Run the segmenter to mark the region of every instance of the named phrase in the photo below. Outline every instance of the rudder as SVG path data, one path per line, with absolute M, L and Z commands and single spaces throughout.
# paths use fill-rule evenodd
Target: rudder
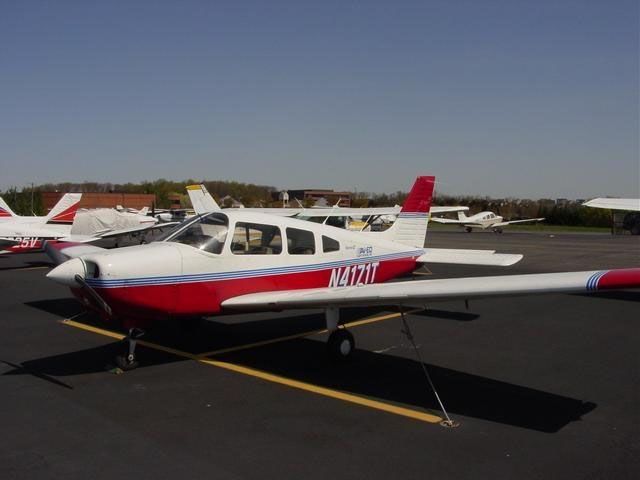
M 435 176 L 420 176 L 416 180 L 394 224 L 384 233 L 388 240 L 418 248 L 423 248 L 426 236 L 428 219 L 433 196 L 435 181 Z
M 68 224 L 73 223 L 82 195 L 81 193 L 66 193 L 50 211 L 46 218 L 46 223 L 63 223 Z

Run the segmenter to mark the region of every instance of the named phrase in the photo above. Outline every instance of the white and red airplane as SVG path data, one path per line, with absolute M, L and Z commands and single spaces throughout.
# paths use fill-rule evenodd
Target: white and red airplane
M 83 244 L 58 249 L 55 255 L 69 260 L 59 265 L 46 276 L 70 288 L 80 300 L 101 312 L 105 318 L 119 318 L 129 330 L 125 350 L 115 358 L 118 366 L 124 370 L 136 367 L 135 340 L 150 323 L 163 319 L 218 315 L 243 311 L 267 311 L 288 309 L 321 308 L 325 310 L 327 329 L 331 332 L 328 343 L 329 351 L 338 357 L 348 357 L 355 346 L 352 334 L 338 325 L 340 307 L 379 305 L 406 307 L 449 299 L 565 292 L 590 292 L 598 290 L 640 286 L 640 269 L 615 270 L 429 280 L 385 283 L 389 280 L 409 274 L 423 263 L 451 263 L 508 266 L 520 260 L 522 255 L 497 254 L 492 251 L 423 248 L 435 177 L 418 177 L 396 221 L 390 229 L 380 233 L 355 232 L 291 218 L 238 210 L 213 212 L 180 224 L 159 242 L 107 251 Z
M 0 254 L 9 253 L 25 253 L 42 251 L 46 240 L 53 240 L 66 236 L 70 233 L 72 224 L 76 215 L 82 194 L 78 193 L 66 193 L 57 203 L 46 216 L 20 216 L 15 214 L 0 197 Z

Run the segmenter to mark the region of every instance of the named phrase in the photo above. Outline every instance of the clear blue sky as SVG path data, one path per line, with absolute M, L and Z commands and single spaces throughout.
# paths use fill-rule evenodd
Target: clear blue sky
M 382 192 L 408 189 L 416 174 L 436 174 L 441 192 L 498 196 L 583 198 L 601 195 L 640 196 L 638 1 L 424 1 L 420 2 L 276 1 L 18 1 L 0 2 L 0 189 L 48 181 L 135 181 L 164 177 L 178 180 L 187 178 L 228 179 L 287 187 L 324 187 Z

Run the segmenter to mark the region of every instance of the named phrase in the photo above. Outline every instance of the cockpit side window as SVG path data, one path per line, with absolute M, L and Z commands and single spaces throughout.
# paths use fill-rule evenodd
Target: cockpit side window
M 287 228 L 286 230 L 288 250 L 288 253 L 294 255 L 311 255 L 315 254 L 315 241 L 313 232 L 295 228 Z
M 206 252 L 214 254 L 221 254 L 226 239 L 228 230 L 228 221 L 227 216 L 219 213 L 212 213 L 198 218 L 184 226 L 179 226 L 176 232 L 166 238 L 165 241 L 185 244 Z
M 340 250 L 340 245 L 338 241 L 332 238 L 322 235 L 323 252 L 326 253 L 338 251 Z
M 231 244 L 231 250 L 233 254 L 240 255 L 261 255 L 280 254 L 282 251 L 282 242 L 281 231 L 277 226 L 242 222 L 236 223 Z

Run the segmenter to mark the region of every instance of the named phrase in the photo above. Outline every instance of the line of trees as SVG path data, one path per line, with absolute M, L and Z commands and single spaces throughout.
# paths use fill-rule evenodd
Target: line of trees
M 221 180 L 205 181 L 190 179 L 181 181 L 159 180 L 121 184 L 92 182 L 74 183 L 46 183 L 33 188 L 27 187 L 20 190 L 13 188 L 1 193 L 5 200 L 18 215 L 45 214 L 40 192 L 48 191 L 69 192 L 107 192 L 156 194 L 156 208 L 168 208 L 170 204 L 169 196 L 179 194 L 183 207 L 190 207 L 188 197 L 185 193 L 186 185 L 203 183 L 216 200 L 230 196 L 248 206 L 265 207 L 282 205 L 279 201 L 273 201 L 276 187 Z M 488 197 L 454 196 L 439 194 L 434 199 L 435 205 L 464 205 L 469 207 L 471 214 L 483 211 L 492 211 L 510 220 L 529 218 L 545 217 L 548 224 L 574 226 L 607 227 L 611 225 L 611 213 L 606 210 L 583 207 L 577 202 L 566 201 L 559 204 L 550 199 L 531 200 L 510 198 L 502 199 L 493 199 Z M 352 197 L 352 207 L 369 207 L 401 205 L 407 196 L 406 192 L 398 191 L 390 194 L 384 193 L 355 192 Z

